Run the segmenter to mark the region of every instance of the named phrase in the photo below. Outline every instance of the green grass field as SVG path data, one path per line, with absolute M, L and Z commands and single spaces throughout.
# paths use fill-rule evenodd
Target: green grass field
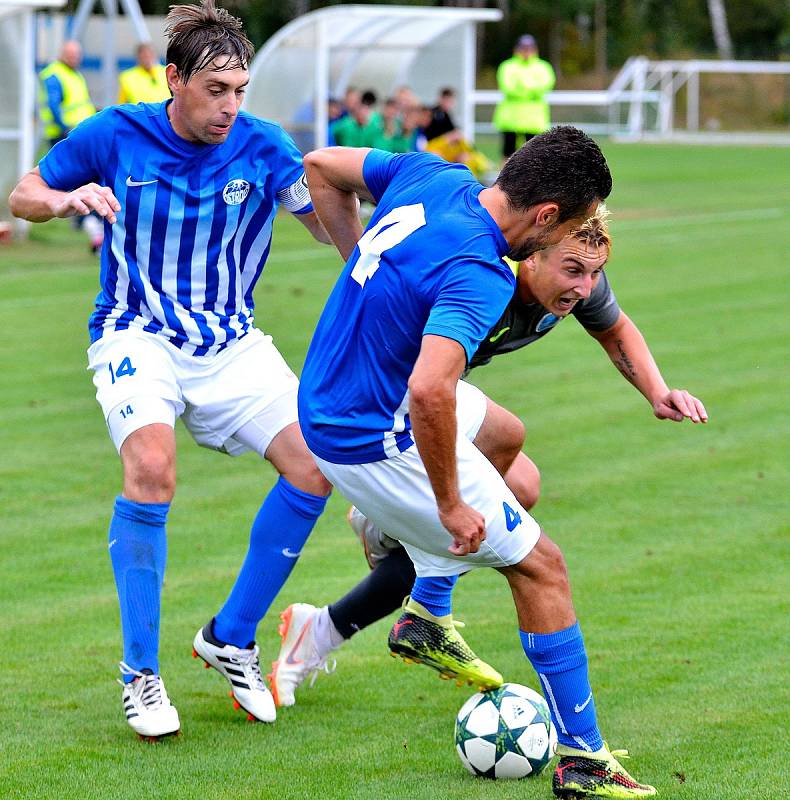
M 711 416 L 708 427 L 656 422 L 646 402 L 619 376 L 595 341 L 569 320 L 547 339 L 474 373 L 475 383 L 526 420 L 527 451 L 542 469 L 543 494 L 535 516 L 565 550 L 586 640 L 602 731 L 612 747 L 629 747 L 634 776 L 658 786 L 661 797 L 695 800 L 777 800 L 787 792 L 788 637 L 789 391 L 787 260 L 790 244 L 790 150 L 605 145 L 614 175 L 614 253 L 608 272 L 621 304 L 643 331 L 669 383 L 701 396 Z M 392 661 L 386 650 L 387 623 L 365 630 L 338 652 L 337 674 L 324 676 L 271 726 L 250 724 L 230 706 L 225 681 L 190 658 L 192 636 L 221 605 L 246 550 L 247 528 L 275 474 L 253 456 L 232 460 L 196 447 L 179 428 L 179 487 L 169 520 L 169 560 L 163 599 L 162 672 L 182 720 L 182 736 L 153 746 L 137 741 L 123 719 L 115 676 L 122 647 L 105 531 L 121 473 L 85 368 L 86 322 L 98 284 L 98 263 L 65 223 L 35 227 L 29 242 L 0 248 L 0 509 L 0 620 L 0 798 L 5 798 L 398 799 L 548 798 L 550 774 L 515 784 L 475 779 L 465 772 L 452 748 L 453 717 L 471 691 L 439 681 L 433 671 Z M 270 333 L 295 370 L 301 367 L 311 331 L 340 266 L 332 250 L 311 243 L 299 224 L 282 218 L 258 296 L 258 325 Z M 331 603 L 367 571 L 362 552 L 344 521 L 345 502 L 335 495 L 286 587 L 258 631 L 265 663 L 276 654 L 277 612 L 293 601 Z M 478 571 L 461 582 L 454 601 L 471 645 L 513 681 L 538 686 L 519 644 L 514 613 L 505 581 L 493 571 Z

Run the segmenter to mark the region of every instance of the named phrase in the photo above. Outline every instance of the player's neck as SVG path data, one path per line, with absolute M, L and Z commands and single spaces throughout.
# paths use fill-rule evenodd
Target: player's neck
M 535 221 L 535 212 L 532 208 L 520 211 L 514 211 L 511 207 L 504 192 L 495 185 L 481 191 L 478 197 L 480 202 L 497 224 L 508 244 L 512 247 L 535 233 L 534 227 Z

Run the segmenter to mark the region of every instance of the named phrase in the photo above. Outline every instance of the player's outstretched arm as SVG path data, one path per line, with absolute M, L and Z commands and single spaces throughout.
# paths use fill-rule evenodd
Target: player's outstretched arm
M 457 427 L 456 416 L 456 385 L 466 363 L 466 355 L 461 345 L 453 340 L 435 335 L 425 335 L 422 340 L 421 350 L 409 381 L 409 411 L 415 442 L 426 469 L 436 499 L 440 521 L 453 538 L 453 544 L 447 549 L 454 554 L 461 555 L 477 552 L 485 536 L 485 522 L 484 517 L 461 500 L 457 475 L 456 444 Z
M 119 211 L 121 206 L 114 194 L 109 188 L 90 183 L 68 192 L 53 189 L 44 181 L 37 166 L 21 178 L 9 198 L 9 206 L 12 213 L 17 217 L 33 222 L 44 222 L 56 217 L 63 218 L 89 214 L 92 210 L 112 224 L 116 221 L 115 212 Z
M 304 157 L 305 172 L 314 208 L 323 226 L 344 260 L 348 260 L 364 230 L 358 212 L 358 198 L 373 200 L 363 178 L 363 164 L 369 148 L 354 148 L 334 147 L 313 151 Z
M 671 389 L 667 386 L 642 334 L 634 323 L 622 311 L 617 321 L 611 328 L 601 332 L 590 332 L 600 343 L 623 376 L 642 393 L 652 405 L 654 414 L 658 418 L 680 422 L 687 418 L 696 423 L 707 423 L 708 415 L 702 402 L 685 390 Z

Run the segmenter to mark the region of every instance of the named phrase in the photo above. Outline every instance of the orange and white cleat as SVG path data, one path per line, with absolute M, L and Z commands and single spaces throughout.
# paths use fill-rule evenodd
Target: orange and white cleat
M 326 609 L 319 609 L 309 604 L 297 603 L 290 606 L 280 614 L 281 624 L 277 627 L 282 641 L 277 660 L 272 663 L 272 672 L 267 676 L 277 707 L 295 705 L 295 690 L 311 675 L 311 687 L 320 672 L 330 674 L 335 671 L 336 662 L 327 663 L 327 653 L 321 652 L 317 644 L 315 633 L 316 626 L 320 613 L 326 613 Z

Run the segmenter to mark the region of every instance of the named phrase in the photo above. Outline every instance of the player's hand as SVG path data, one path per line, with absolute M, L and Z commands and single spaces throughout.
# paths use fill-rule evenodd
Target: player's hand
M 685 390 L 672 389 L 667 395 L 660 398 L 653 404 L 654 414 L 658 419 L 665 419 L 680 422 L 687 418 L 694 423 L 706 423 L 709 418 L 702 402 Z
M 93 211 L 112 224 L 116 221 L 115 212 L 119 211 L 121 207 L 119 202 L 109 187 L 99 185 L 95 183 L 90 183 L 66 194 L 53 210 L 55 216 L 62 218 L 87 215 Z
M 453 538 L 453 543 L 447 550 L 454 555 L 467 555 L 478 551 L 481 543 L 486 538 L 485 523 L 485 518 L 473 508 L 462 502 L 460 502 L 450 508 L 439 511 L 439 517 L 442 524 Z

